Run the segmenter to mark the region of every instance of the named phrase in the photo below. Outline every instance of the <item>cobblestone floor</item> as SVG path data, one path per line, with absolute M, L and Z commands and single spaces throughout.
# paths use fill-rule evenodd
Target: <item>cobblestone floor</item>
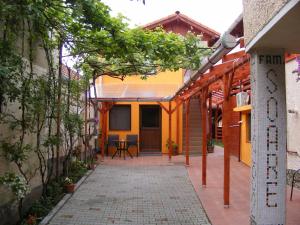
M 50 225 L 128 225 L 208 225 L 210 224 L 206 215 L 189 179 L 187 172 L 184 166 L 124 166 L 99 165 L 96 169 L 79 188 L 52 220 Z

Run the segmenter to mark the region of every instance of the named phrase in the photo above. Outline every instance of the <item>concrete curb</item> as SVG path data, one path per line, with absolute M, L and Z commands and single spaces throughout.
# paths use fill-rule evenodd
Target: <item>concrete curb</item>
M 41 225 L 47 225 L 57 213 L 64 205 L 72 196 L 74 194 L 65 194 L 65 195 L 58 203 L 49 213 L 47 216 L 43 218 L 43 220 L 38 224 Z M 90 175 L 93 171 L 94 170 L 90 170 L 76 183 L 75 190 L 76 192 L 77 190 L 81 185 Z

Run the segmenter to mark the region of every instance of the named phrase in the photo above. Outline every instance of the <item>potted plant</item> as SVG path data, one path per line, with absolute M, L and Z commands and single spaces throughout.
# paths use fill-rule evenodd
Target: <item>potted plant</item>
M 37 224 L 37 218 L 36 214 L 31 215 L 33 214 L 29 214 L 26 220 L 26 224 L 30 225 L 34 225 Z
M 64 181 L 64 186 L 67 193 L 73 193 L 75 190 L 75 185 L 72 180 L 71 178 L 67 177 L 66 177 Z
M 214 147 L 213 140 L 212 139 L 208 139 L 207 146 L 207 152 L 209 153 L 213 153 L 214 151 Z
M 88 165 L 88 169 L 93 170 L 95 169 L 97 165 L 95 163 L 92 159 L 91 161 Z
M 178 155 L 178 144 L 171 140 L 172 147 L 173 153 L 172 151 L 172 155 Z M 169 142 L 170 144 L 169 138 L 166 143 L 166 148 L 169 149 Z

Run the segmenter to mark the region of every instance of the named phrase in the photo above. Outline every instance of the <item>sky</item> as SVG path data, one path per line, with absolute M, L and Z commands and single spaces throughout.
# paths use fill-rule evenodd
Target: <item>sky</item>
M 144 25 L 155 20 L 165 17 L 179 11 L 189 17 L 221 33 L 227 30 L 234 21 L 242 12 L 242 0 L 146 0 L 145 6 L 141 1 L 133 0 L 103 0 L 101 1 L 111 8 L 111 15 L 115 16 L 119 13 L 127 17 L 130 21 L 129 23 L 131 27 L 138 25 Z

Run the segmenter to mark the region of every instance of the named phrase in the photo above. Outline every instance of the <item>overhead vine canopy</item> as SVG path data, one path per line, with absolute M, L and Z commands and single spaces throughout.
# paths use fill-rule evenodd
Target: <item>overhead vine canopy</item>
M 77 57 L 78 65 L 86 71 L 97 75 L 101 75 L 105 74 L 113 76 L 136 74 L 141 74 L 145 75 L 154 73 L 160 70 L 186 68 L 193 69 L 199 67 L 201 57 L 209 53 L 202 45 L 199 37 L 189 34 L 185 37 L 172 33 L 167 33 L 163 30 L 159 28 L 153 31 L 146 30 L 141 28 L 130 29 L 123 16 L 115 17 L 110 16 L 110 8 L 98 0 L 2 0 L 0 3 L 0 24 L 3 29 L 4 35 L 4 39 L 14 33 L 23 29 L 18 29 L 25 17 L 31 23 L 36 37 L 50 42 L 57 47 L 61 42 L 71 55 Z M 49 32 L 54 36 L 49 37 Z
M 56 177 L 59 178 L 60 153 L 64 152 L 63 170 L 66 174 L 68 170 L 68 163 L 75 148 L 76 140 L 80 138 L 84 140 L 85 146 L 89 146 L 89 137 L 82 134 L 82 119 L 80 113 L 83 106 L 80 97 L 83 91 L 88 89 L 89 80 L 105 74 L 115 77 L 121 78 L 127 75 L 138 74 L 146 76 L 162 70 L 176 70 L 180 68 L 196 69 L 199 65 L 202 57 L 210 52 L 202 46 L 200 38 L 190 34 L 185 37 L 179 36 L 173 33 L 167 33 L 161 28 L 151 31 L 140 28 L 130 29 L 123 16 L 115 17 L 110 16 L 110 8 L 98 0 L 0 0 L 0 126 L 11 131 L 0 134 L 0 155 L 17 166 L 18 172 L 25 180 L 25 185 L 29 185 L 36 172 L 39 171 L 43 187 L 43 195 L 45 195 L 48 183 L 52 176 L 54 169 L 49 167 L 55 165 Z M 71 79 L 71 74 L 69 69 L 68 79 L 62 79 L 62 67 L 63 49 L 67 50 L 68 55 L 77 59 L 77 67 L 83 71 L 82 79 Z M 31 154 L 35 154 L 38 162 L 36 168 L 32 160 Z M 23 195 L 19 202 L 19 211 L 21 216 Z M 27 143 L 28 138 L 31 142 Z

